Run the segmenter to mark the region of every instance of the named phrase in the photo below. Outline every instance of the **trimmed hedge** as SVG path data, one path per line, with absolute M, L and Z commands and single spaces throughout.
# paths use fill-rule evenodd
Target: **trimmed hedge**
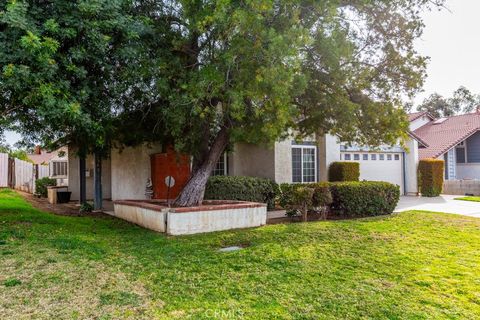
M 360 182 L 351 182 L 331 183 L 330 190 L 332 194 L 333 202 L 331 206 L 332 212 L 337 216 L 349 218 L 364 217 L 391 214 L 394 210 L 400 198 L 400 187 L 387 182 L 371 181 L 364 181 Z
M 436 197 L 440 195 L 443 189 L 444 177 L 445 164 L 444 160 L 434 159 L 423 159 L 419 161 L 418 173 L 419 179 L 419 185 L 420 193 L 425 197 Z
M 330 182 L 356 181 L 359 181 L 360 173 L 360 164 L 357 162 L 333 162 L 329 167 L 328 174 L 328 178 Z
M 279 204 L 287 210 L 293 199 L 294 190 L 298 188 L 314 188 L 313 200 L 311 209 L 321 206 L 330 206 L 330 216 L 345 218 L 351 218 L 373 216 L 391 214 L 395 208 L 400 198 L 400 188 L 392 183 L 372 181 L 364 181 L 360 182 L 345 182 L 306 184 L 284 184 L 280 185 L 281 193 Z
M 38 194 L 42 197 L 47 197 L 47 187 L 50 186 L 56 186 L 57 183 L 55 179 L 47 178 L 49 177 L 46 177 L 36 180 L 35 185 L 35 189 L 37 194 Z
M 208 180 L 205 192 L 205 199 L 212 200 L 234 200 L 267 203 L 268 209 L 271 210 L 275 208 L 275 200 L 278 194 L 279 190 L 278 184 L 271 180 L 262 178 L 239 176 L 213 176 Z

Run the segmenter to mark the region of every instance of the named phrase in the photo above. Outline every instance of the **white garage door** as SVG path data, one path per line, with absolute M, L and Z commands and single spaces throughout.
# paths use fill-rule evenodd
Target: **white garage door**
M 360 163 L 360 180 L 377 181 L 386 181 L 400 186 L 401 192 L 403 195 L 403 157 L 402 153 L 374 153 L 342 152 L 342 161 L 352 161 Z

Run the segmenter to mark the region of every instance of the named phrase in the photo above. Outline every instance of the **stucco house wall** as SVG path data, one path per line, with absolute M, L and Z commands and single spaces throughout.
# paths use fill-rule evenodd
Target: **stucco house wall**
M 275 179 L 275 155 L 274 146 L 256 145 L 244 143 L 236 143 L 232 152 L 229 153 L 228 158 L 228 167 L 229 175 L 236 176 L 253 176 L 271 179 Z
M 145 191 L 147 179 L 151 178 L 151 170 L 150 155 L 157 153 L 161 153 L 162 149 L 161 145 L 155 145 L 151 146 L 145 145 L 133 148 L 131 147 L 120 150 L 118 149 L 113 149 L 111 153 L 111 170 L 112 188 L 111 192 L 113 200 L 127 199 L 136 200 L 146 199 Z
M 69 177 L 68 175 L 69 184 L 68 182 L 69 189 L 72 193 L 71 200 L 78 201 L 80 197 L 79 170 L 79 159 L 76 153 L 75 149 L 70 148 L 68 159 Z M 111 159 L 104 159 L 102 162 L 102 191 L 104 199 L 111 199 L 112 195 L 111 190 Z M 86 179 L 86 194 L 87 200 L 92 200 L 94 197 L 94 180 L 93 176 L 94 164 L 94 159 L 93 155 L 88 155 L 86 161 L 86 167 L 89 176 Z

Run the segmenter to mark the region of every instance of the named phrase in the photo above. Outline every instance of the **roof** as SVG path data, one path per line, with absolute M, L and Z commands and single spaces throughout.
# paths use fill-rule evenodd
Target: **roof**
M 429 146 L 428 143 L 425 142 L 422 138 L 417 135 L 412 131 L 409 131 L 408 134 L 422 146 L 424 147 L 428 147 Z
M 419 156 L 421 159 L 426 158 L 437 158 L 448 151 L 455 146 L 480 130 L 480 113 L 472 113 L 468 114 L 450 117 L 440 123 L 436 124 L 432 121 L 417 129 L 413 133 L 428 144 L 428 148 L 419 148 Z
M 425 115 L 426 115 L 432 119 L 432 120 L 435 118 L 426 111 L 419 111 L 421 112 L 409 113 L 408 116 L 409 122 L 415 121 L 416 120 Z
M 27 155 L 30 160 L 35 164 L 42 164 L 47 163 L 57 154 L 55 153 L 50 153 L 44 152 L 41 154 L 29 154 Z

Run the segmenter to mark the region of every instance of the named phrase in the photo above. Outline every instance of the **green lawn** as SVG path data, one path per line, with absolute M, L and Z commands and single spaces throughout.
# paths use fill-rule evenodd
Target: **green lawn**
M 460 197 L 453 199 L 456 200 L 468 201 L 475 202 L 480 202 L 480 197 L 478 196 L 467 196 L 465 197 Z
M 186 319 L 474 319 L 480 317 L 480 220 L 454 215 L 424 212 L 409 212 L 394 216 L 355 220 L 272 225 L 255 229 L 179 237 L 167 237 L 112 218 L 63 217 L 37 211 L 12 192 L 4 190 L 0 192 L 0 319 Z M 222 253 L 217 251 L 221 246 L 250 245 L 241 251 Z

